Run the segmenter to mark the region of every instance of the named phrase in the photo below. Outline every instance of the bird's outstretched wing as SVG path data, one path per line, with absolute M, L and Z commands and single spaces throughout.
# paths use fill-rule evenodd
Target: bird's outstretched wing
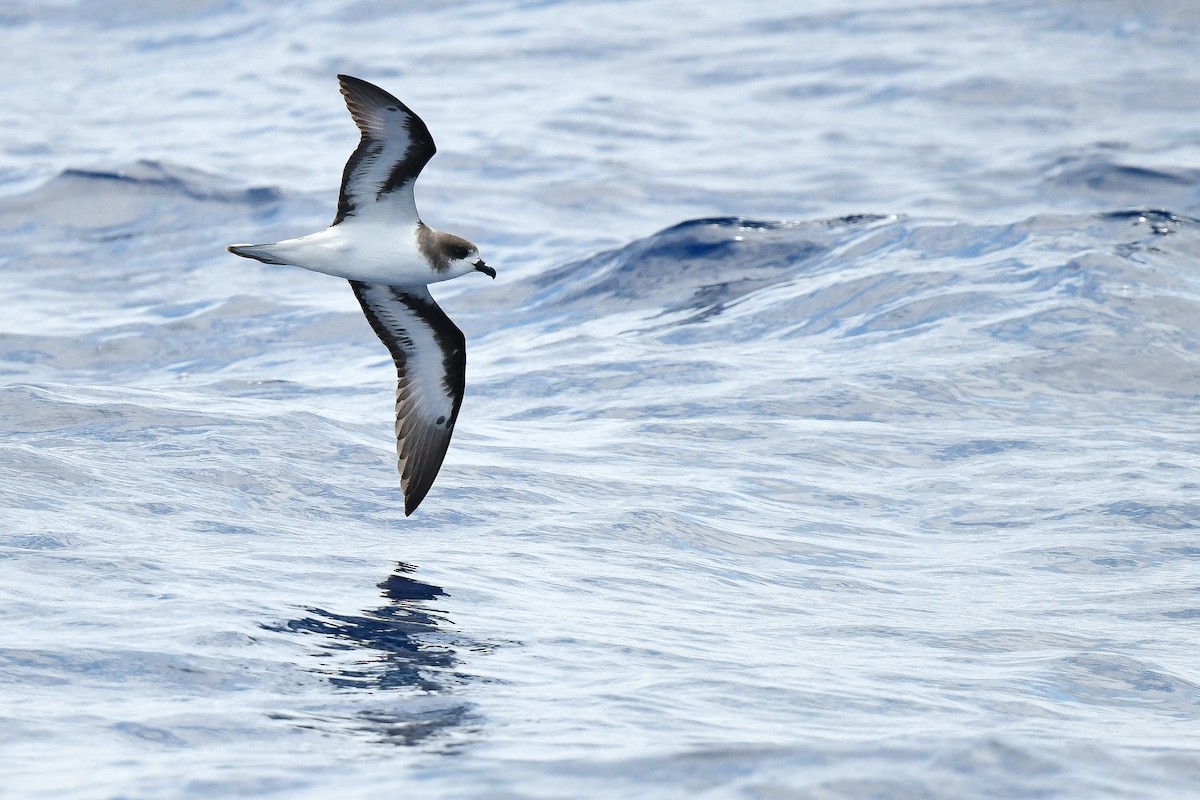
M 427 494 L 441 466 L 450 441 L 463 396 L 465 380 L 465 337 L 432 298 L 426 286 L 392 286 L 349 281 L 372 328 L 390 351 L 398 372 L 395 427 L 401 484 L 405 500 L 405 513 L 410 516 Z
M 370 83 L 347 75 L 337 76 L 350 113 L 362 135 L 358 146 L 345 165 L 336 215 L 332 225 L 336 225 L 351 217 L 361 218 L 378 217 L 400 223 L 414 224 L 418 219 L 413 193 L 413 185 L 420 172 L 436 152 L 434 141 L 423 121 L 404 104 L 389 93 Z

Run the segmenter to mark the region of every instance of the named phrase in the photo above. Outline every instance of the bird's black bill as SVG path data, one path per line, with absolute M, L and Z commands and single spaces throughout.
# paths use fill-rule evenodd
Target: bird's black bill
M 496 271 L 481 261 L 477 261 L 474 266 L 476 271 L 479 271 L 494 279 L 496 276 Z

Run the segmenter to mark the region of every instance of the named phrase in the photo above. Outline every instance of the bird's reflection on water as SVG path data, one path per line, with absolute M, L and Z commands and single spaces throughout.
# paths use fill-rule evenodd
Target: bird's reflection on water
M 352 727 L 378 734 L 397 744 L 415 744 L 435 735 L 463 725 L 470 720 L 469 706 L 448 696 L 465 677 L 453 672 L 459 659 L 441 627 L 450 621 L 429 603 L 448 594 L 441 588 L 410 577 L 416 567 L 400 562 L 394 572 L 378 585 L 386 602 L 384 606 L 355 615 L 339 614 L 313 607 L 303 609 L 309 616 L 263 627 L 276 631 L 322 636 L 316 655 L 328 657 L 320 669 L 335 687 L 385 702 L 352 712 Z M 334 654 L 359 655 L 349 663 Z M 320 714 L 326 723 L 346 722 Z M 307 727 L 319 725 L 318 719 L 309 717 Z M 381 697 L 380 692 L 399 693 Z

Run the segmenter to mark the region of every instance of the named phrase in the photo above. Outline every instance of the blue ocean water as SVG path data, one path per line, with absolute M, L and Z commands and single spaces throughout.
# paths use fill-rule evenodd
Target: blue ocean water
M 1180 798 L 1200 786 L 1200 434 L 1200 221 L 1200 9 L 1114 0 L 1067 2 L 615 2 L 209 2 L 11 3 L 0 11 L 9 78 L 0 88 L 0 510 L 0 796 L 49 798 L 288 797 Z M 424 219 L 474 240 L 500 277 L 440 284 L 435 295 L 468 336 L 468 392 L 442 475 L 415 516 L 404 518 L 391 445 L 392 366 L 343 280 L 235 259 L 224 244 L 299 235 L 330 221 L 342 165 L 357 139 L 333 78 L 354 73 L 396 93 L 425 118 L 440 145 L 417 190 Z

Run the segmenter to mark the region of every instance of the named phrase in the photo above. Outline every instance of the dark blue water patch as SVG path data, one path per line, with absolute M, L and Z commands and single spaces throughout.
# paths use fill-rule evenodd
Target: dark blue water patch
M 472 709 L 464 704 L 421 711 L 413 711 L 403 714 L 394 712 L 372 711 L 359 712 L 358 717 L 364 730 L 381 735 L 386 740 L 395 744 L 410 746 L 422 743 L 426 740 L 455 728 L 461 728 L 478 721 Z
M 4 540 L 5 546 L 15 548 L 30 550 L 61 550 L 70 546 L 70 537 L 64 534 L 43 533 L 10 536 Z
M 1169 619 L 1176 619 L 1185 620 L 1200 619 L 1200 609 L 1186 609 L 1186 610 L 1167 612 L 1163 612 L 1162 616 Z
M 388 701 L 384 708 L 359 710 L 344 718 L 321 720 L 294 714 L 272 715 L 302 727 L 322 727 L 331 722 L 351 730 L 370 734 L 395 745 L 415 745 L 437 735 L 468 725 L 476 717 L 469 704 L 453 699 L 454 688 L 469 679 L 455 670 L 459 663 L 457 648 L 446 641 L 442 629 L 450 621 L 429 603 L 448 595 L 442 588 L 411 577 L 416 567 L 401 562 L 392 574 L 378 584 L 387 603 L 359 614 L 341 614 L 314 607 L 305 608 L 306 616 L 280 623 L 262 625 L 265 630 L 317 638 L 316 656 L 321 663 L 315 669 L 340 691 L 372 694 L 400 692 L 402 698 L 421 700 L 440 698 L 435 704 Z M 473 653 L 487 649 L 471 645 Z
M 1132 522 L 1168 530 L 1182 530 L 1200 527 L 1200 504 L 1186 504 L 1154 505 L 1131 500 L 1110 503 L 1103 512 L 1108 515 L 1123 517 Z
M 307 616 L 277 624 L 262 626 L 268 630 L 317 635 L 324 640 L 318 647 L 329 651 L 362 650 L 373 654 L 373 658 L 363 663 L 361 668 L 340 667 L 328 672 L 330 683 L 342 688 L 390 689 L 415 688 L 428 692 L 446 691 L 446 672 L 457 664 L 457 657 L 451 648 L 431 644 L 422 638 L 435 633 L 448 621 L 442 613 L 426 604 L 447 594 L 442 588 L 410 577 L 416 567 L 401 562 L 393 574 L 378 584 L 387 603 L 379 608 L 352 615 L 334 613 L 320 608 L 306 608 Z
M 1111 285 L 1132 282 L 1125 272 L 1142 269 L 1138 258 L 1121 259 L 1123 246 L 1142 253 L 1165 235 L 1199 227 L 1191 217 L 1159 207 L 1066 217 L 1034 217 L 1008 224 L 990 225 L 858 215 L 829 220 L 777 222 L 728 217 L 688 220 L 632 243 L 554 268 L 484 301 L 521 310 L 520 322 L 567 326 L 589 318 L 645 309 L 649 325 L 637 325 L 639 331 L 658 331 L 673 342 L 687 343 L 710 334 L 688 331 L 687 326 L 712 321 L 752 294 L 769 295 L 774 288 L 828 273 L 846 273 L 846 278 L 814 282 L 810 291 L 766 297 L 752 318 L 742 313 L 734 330 L 722 330 L 722 337 L 758 338 L 786 326 L 785 337 L 817 334 L 836 327 L 848 335 L 881 333 L 894 338 L 936 328 L 944 319 L 973 315 L 998 319 L 996 331 L 1025 338 L 1024 315 L 1007 313 L 1027 306 L 1045 314 L 1045 291 L 1065 298 L 1056 314 L 1076 313 L 1075 330 L 1086 331 L 1101 305 L 1111 305 Z M 1059 324 L 1053 340 L 1062 346 L 1065 334 Z M 1019 291 L 996 286 L 1023 283 Z M 1192 247 L 1190 237 L 1173 249 Z M 1047 259 L 1046 255 L 1062 253 L 1062 260 Z
M 1177 174 L 1143 167 L 1102 162 L 1083 165 L 1069 168 L 1058 175 L 1054 182 L 1063 185 L 1086 186 L 1092 189 L 1107 191 L 1138 191 L 1162 185 L 1192 186 L 1196 185 L 1199 172 L 1190 172 Z
M 1126 657 L 1098 652 L 1090 652 L 1063 658 L 1051 663 L 1039 691 L 1046 696 L 1095 706 L 1140 707 L 1162 715 L 1179 718 L 1193 718 L 1200 709 L 1200 686 L 1167 672 L 1164 668 Z
M 563 265 L 536 277 L 525 289 L 527 295 L 518 301 L 528 310 L 542 315 L 578 317 L 595 312 L 611 313 L 632 308 L 661 309 L 666 313 L 693 311 L 690 321 L 699 321 L 720 313 L 727 304 L 763 287 L 791 279 L 830 252 L 838 244 L 883 218 L 878 216 L 858 215 L 844 218 L 796 223 L 763 221 L 732 217 L 706 218 L 685 221 L 623 247 Z
M 284 217 L 294 221 L 313 214 L 316 200 L 286 194 L 273 187 L 242 187 L 210 173 L 164 162 L 145 160 L 110 168 L 70 168 L 30 192 L 0 200 L 0 231 L 36 236 L 39 242 L 65 231 L 88 233 L 93 241 L 115 242 L 167 231 L 180 231 L 202 235 L 216 225 L 242 219 L 263 226 Z
M 1194 246 L 1167 239 L 1185 231 L 1200 231 L 1200 219 L 1161 208 L 1137 208 L 1100 215 L 1101 220 L 1128 227 L 1113 248 L 1115 254 L 1127 260 L 1142 263 L 1150 255 L 1162 255 L 1170 253 L 1178 247 L 1191 248 L 1191 252 L 1175 254 L 1192 260 L 1195 254 Z
M 128 165 L 112 169 L 96 169 L 68 168 L 46 185 L 50 187 L 66 186 L 72 189 L 85 188 L 101 195 L 106 194 L 105 185 L 124 191 L 149 190 L 162 195 L 173 195 L 201 201 L 235 202 L 257 205 L 281 202 L 283 195 L 276 189 L 268 187 L 236 188 L 226 185 L 222 186 L 215 176 L 186 167 L 153 160 L 140 160 Z
M 216 520 L 196 520 L 191 525 L 192 530 L 202 533 L 209 533 L 241 537 L 258 535 L 259 531 L 249 527 L 236 525 Z
M 8 362 L 15 364 L 30 365 L 54 362 L 54 355 L 44 350 L 28 347 L 20 347 L 23 337 L 15 335 L 0 335 L 0 361 Z
M 146 725 L 134 722 L 121 722 L 111 727 L 117 733 L 138 739 L 140 744 L 147 744 L 160 746 L 183 747 L 189 745 L 187 741 L 165 729 Z
M 1044 193 L 1052 197 L 1075 199 L 1101 195 L 1107 205 L 1155 205 L 1190 206 L 1200 199 L 1200 170 L 1179 167 L 1169 170 L 1115 161 L 1111 153 L 1094 151 L 1069 154 L 1056 159 L 1044 169 L 1040 182 Z
M 1159 208 L 1144 208 L 1115 211 L 1099 215 L 1101 219 L 1122 222 L 1128 222 L 1137 227 L 1143 227 L 1150 233 L 1156 235 L 1169 235 L 1186 226 L 1196 226 L 1200 223 L 1199 219 Z
M 1039 448 L 1035 443 L 1022 440 L 975 440 L 944 448 L 932 456 L 938 460 L 948 461 L 984 455 L 996 455 L 1016 450 L 1033 450 Z

